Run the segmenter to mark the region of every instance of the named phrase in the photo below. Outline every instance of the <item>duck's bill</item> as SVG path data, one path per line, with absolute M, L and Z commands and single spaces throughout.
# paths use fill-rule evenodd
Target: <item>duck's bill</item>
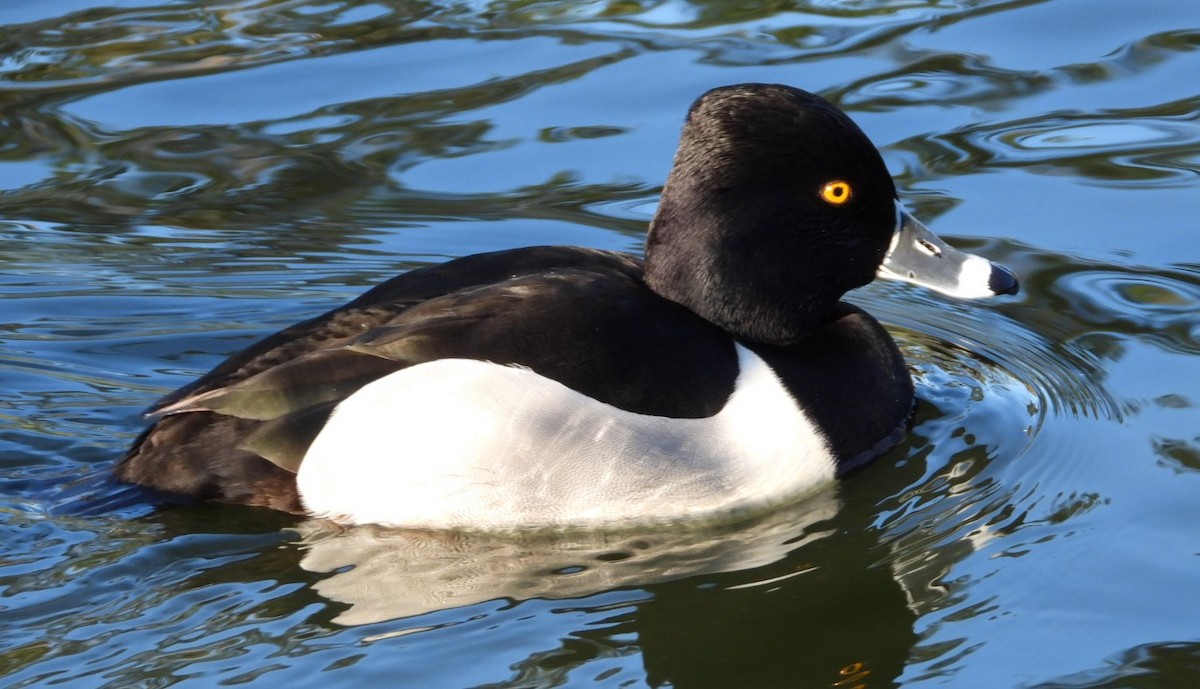
M 986 259 L 950 247 L 897 203 L 897 225 L 891 246 L 876 274 L 880 277 L 904 281 L 924 286 L 942 293 L 959 298 L 981 298 L 1004 294 L 1016 294 L 1019 289 L 1018 279 L 1011 271 Z

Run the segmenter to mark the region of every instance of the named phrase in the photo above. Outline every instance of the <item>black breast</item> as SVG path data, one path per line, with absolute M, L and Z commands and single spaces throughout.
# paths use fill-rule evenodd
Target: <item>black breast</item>
M 864 311 L 842 302 L 833 320 L 796 344 L 783 347 L 752 345 L 786 385 L 803 409 L 827 436 L 839 463 L 839 474 L 844 474 L 878 455 L 899 440 L 910 418 L 914 402 L 913 384 L 905 362 L 892 338 L 876 320 Z

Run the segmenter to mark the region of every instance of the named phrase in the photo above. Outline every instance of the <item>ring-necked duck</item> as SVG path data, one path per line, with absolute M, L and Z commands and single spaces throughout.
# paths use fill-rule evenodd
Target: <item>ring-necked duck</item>
M 535 247 L 470 256 L 397 276 L 342 307 L 270 335 L 154 405 L 157 422 L 140 436 L 115 471 L 120 479 L 170 492 L 274 508 L 346 522 L 449 529 L 597 528 L 696 518 L 717 518 L 795 500 L 882 452 L 903 437 L 913 405 L 913 386 L 895 342 L 871 316 L 839 298 L 877 276 L 911 281 L 957 297 L 1016 293 L 1018 280 L 1005 269 L 947 246 L 903 209 L 879 152 L 843 112 L 815 95 L 783 85 L 745 84 L 709 90 L 692 106 L 647 239 L 645 257 L 577 247 Z

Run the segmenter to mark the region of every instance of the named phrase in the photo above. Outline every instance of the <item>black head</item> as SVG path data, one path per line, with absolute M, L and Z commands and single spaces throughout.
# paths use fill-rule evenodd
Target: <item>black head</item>
M 728 331 L 750 340 L 780 344 L 795 342 L 827 321 L 844 292 L 872 281 L 887 251 L 897 224 L 896 190 L 878 151 L 846 114 L 818 96 L 783 85 L 744 84 L 707 91 L 690 109 L 673 166 L 646 242 L 646 283 L 658 293 L 685 306 Z

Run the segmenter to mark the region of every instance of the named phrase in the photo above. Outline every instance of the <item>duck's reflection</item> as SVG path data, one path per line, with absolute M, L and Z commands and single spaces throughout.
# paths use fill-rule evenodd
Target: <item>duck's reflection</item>
M 641 587 L 691 576 L 753 569 L 781 561 L 790 552 L 828 533 L 821 526 L 839 510 L 835 492 L 829 490 L 793 506 L 735 525 L 648 528 L 607 534 L 593 533 L 501 535 L 446 533 L 362 527 L 339 530 L 317 521 L 301 524 L 304 570 L 332 574 L 313 586 L 324 598 L 351 606 L 334 621 L 350 626 L 413 616 L 498 599 L 512 600 L 577 598 L 619 587 Z
M 682 528 L 677 526 L 616 534 L 527 535 L 522 537 L 432 533 L 361 527 L 340 531 L 313 521 L 301 526 L 304 569 L 329 575 L 314 585 L 320 596 L 349 606 L 334 621 L 351 626 L 408 617 L 495 600 L 577 599 L 619 588 L 640 588 L 646 595 L 614 615 L 606 612 L 605 623 L 573 631 L 571 638 L 592 640 L 599 647 L 616 647 L 636 638 L 647 683 L 679 687 L 814 686 L 889 686 L 901 671 L 914 642 L 913 613 L 887 566 L 875 566 L 878 542 L 873 532 L 844 510 L 836 493 L 829 491 L 790 507 L 732 525 Z M 556 651 L 545 649 L 513 665 L 515 669 Z

